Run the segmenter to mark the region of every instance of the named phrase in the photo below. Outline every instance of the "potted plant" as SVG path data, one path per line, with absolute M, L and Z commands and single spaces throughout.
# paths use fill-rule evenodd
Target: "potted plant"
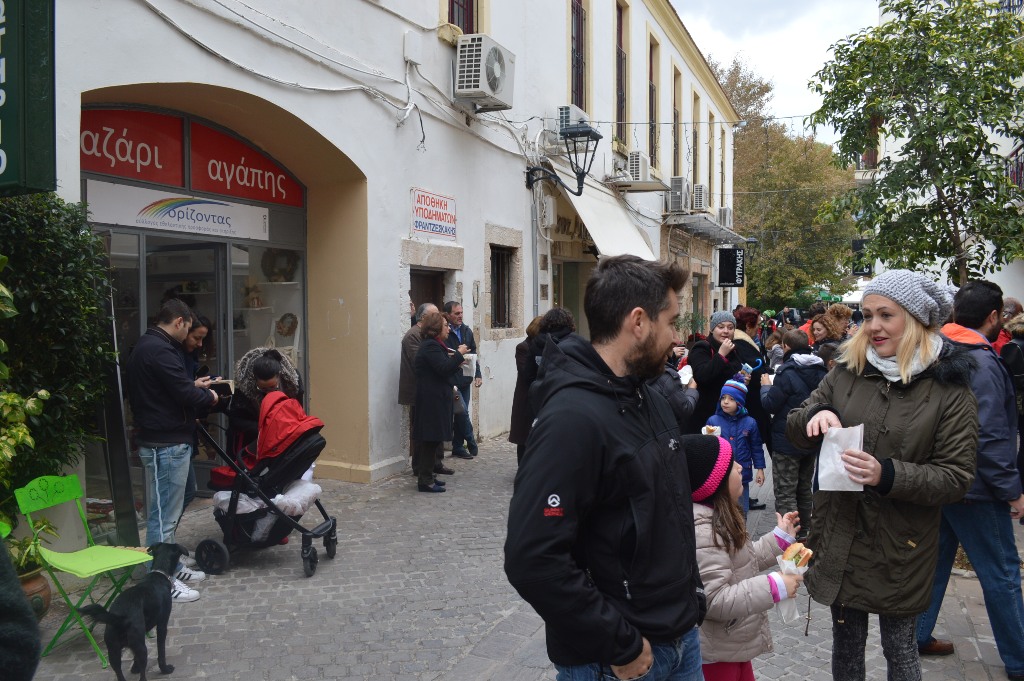
M 33 533 L 18 539 L 9 534 L 5 539 L 5 544 L 10 552 L 12 561 L 24 592 L 37 618 L 41 620 L 50 607 L 52 591 L 49 582 L 43 573 L 43 565 L 40 556 L 41 541 L 37 536 L 48 535 L 59 538 L 57 531 L 50 521 L 40 517 L 33 522 Z

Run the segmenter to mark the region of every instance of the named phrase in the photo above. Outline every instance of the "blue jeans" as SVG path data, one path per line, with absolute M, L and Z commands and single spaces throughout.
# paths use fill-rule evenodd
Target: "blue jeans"
M 478 448 L 474 436 L 474 432 L 470 416 L 470 407 L 471 387 L 467 386 L 466 388 L 459 388 L 459 392 L 465 408 L 465 413 L 454 417 L 454 423 L 452 449 L 453 453 L 461 449 L 465 449 L 471 454 L 475 455 Z
M 1008 504 L 1004 502 L 968 501 L 943 506 L 939 540 L 939 555 L 929 609 L 918 618 L 917 639 L 919 647 L 930 641 L 950 575 L 958 543 L 962 544 L 982 587 L 987 612 L 999 654 L 1009 675 L 1024 675 L 1024 600 L 1022 594 L 1019 561 Z
M 748 515 L 749 511 L 750 498 L 749 489 L 750 481 L 742 483 L 743 490 L 741 496 L 738 501 L 738 503 L 742 511 L 745 519 Z
M 148 547 L 161 542 L 174 543 L 177 524 L 182 513 L 185 490 L 192 449 L 188 443 L 155 448 L 139 446 L 139 455 L 144 467 L 147 495 L 147 531 L 146 540 Z
M 648 673 L 638 678 L 643 681 L 704 681 L 700 648 L 699 628 L 694 627 L 691 631 L 670 644 L 659 644 L 651 646 L 654 661 Z M 587 665 L 565 666 L 554 664 L 557 672 L 556 681 L 613 681 L 617 679 L 609 666 L 595 663 Z

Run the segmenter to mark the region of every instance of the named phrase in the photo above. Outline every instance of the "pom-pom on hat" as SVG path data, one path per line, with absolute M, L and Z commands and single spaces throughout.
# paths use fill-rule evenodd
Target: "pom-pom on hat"
M 720 395 L 730 395 L 740 406 L 744 406 L 748 391 L 746 384 L 739 378 L 735 377 L 725 382 Z
M 727 480 L 733 461 L 732 448 L 728 441 L 720 437 L 709 435 L 688 435 L 682 437 L 683 450 L 686 457 L 691 487 L 691 497 L 694 502 L 701 502 L 711 497 Z
M 718 311 L 712 314 L 710 318 L 710 330 L 716 328 L 719 324 L 726 323 L 731 323 L 735 328 L 736 324 L 736 319 L 732 313 L 722 310 L 724 311 Z
M 949 292 L 948 288 L 933 281 L 923 274 L 907 270 L 889 270 L 872 280 L 864 289 L 863 296 L 873 295 L 881 295 L 896 302 L 926 327 L 935 328 L 946 322 L 951 314 L 953 306 L 953 299 Z

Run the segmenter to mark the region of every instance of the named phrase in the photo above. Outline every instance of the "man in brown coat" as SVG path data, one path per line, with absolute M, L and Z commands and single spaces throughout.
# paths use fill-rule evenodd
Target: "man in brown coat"
M 406 333 L 401 342 L 401 354 L 398 397 L 398 404 L 409 406 L 409 429 L 410 457 L 415 458 L 416 447 L 412 435 L 412 426 L 414 414 L 416 395 L 416 377 L 414 367 L 414 362 L 423 337 L 420 323 L 426 313 L 439 310 L 434 303 L 423 303 L 416 310 L 415 316 L 416 322 Z M 415 460 L 413 460 L 413 470 L 415 470 Z

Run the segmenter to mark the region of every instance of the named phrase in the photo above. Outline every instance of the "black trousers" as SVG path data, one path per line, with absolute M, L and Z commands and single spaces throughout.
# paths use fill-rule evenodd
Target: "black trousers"
M 416 471 L 418 484 L 428 486 L 434 484 L 434 468 L 436 463 L 443 455 L 442 442 L 438 441 L 418 441 L 419 450 L 416 460 L 415 473 Z
M 868 613 L 847 607 L 833 604 L 831 608 L 833 623 L 833 642 L 832 665 L 833 681 L 866 681 L 865 651 L 868 628 Z M 898 617 L 878 615 L 883 653 L 887 663 L 887 681 L 921 681 L 922 675 L 916 637 L 916 616 Z

